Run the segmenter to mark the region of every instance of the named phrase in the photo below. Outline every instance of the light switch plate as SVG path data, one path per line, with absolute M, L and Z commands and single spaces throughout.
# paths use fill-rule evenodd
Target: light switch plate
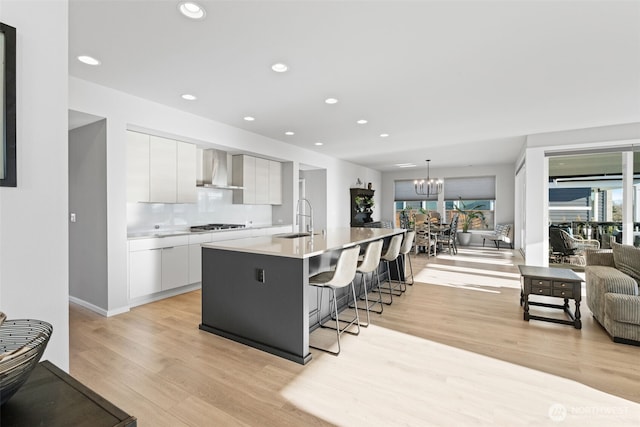
M 71 222 L 75 223 L 76 221 L 76 213 L 70 213 L 70 222 Z

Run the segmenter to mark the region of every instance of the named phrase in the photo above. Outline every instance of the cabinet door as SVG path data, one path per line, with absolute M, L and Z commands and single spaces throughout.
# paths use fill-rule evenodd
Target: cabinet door
M 133 203 L 138 202 L 149 202 L 149 172 L 150 168 L 149 163 L 149 136 L 138 132 L 127 131 L 127 202 Z
M 165 290 L 187 285 L 189 281 L 189 263 L 188 259 L 189 255 L 188 245 L 184 245 L 182 246 L 178 246 L 163 248 L 162 251 L 162 281 L 161 289 Z
M 189 244 L 189 284 L 194 283 L 201 282 L 202 278 L 202 257 L 201 250 L 202 252 L 201 244 Z
M 130 299 L 152 294 L 161 290 L 162 258 L 162 249 L 151 249 L 139 251 L 130 252 L 129 256 L 130 266 L 130 286 L 129 295 Z
M 269 161 L 269 198 L 268 203 L 274 205 L 282 205 L 282 163 L 274 161 Z
M 196 147 L 192 144 L 181 142 L 177 142 L 176 154 L 177 156 L 177 190 L 176 201 L 179 203 L 197 203 L 196 186 Z
M 251 156 L 241 155 L 233 156 L 233 163 L 232 180 L 234 185 L 243 187 L 243 190 L 235 190 L 233 196 L 233 203 L 250 204 L 256 204 L 256 179 L 255 164 L 256 158 Z
M 255 204 L 269 204 L 269 160 L 264 159 L 260 158 L 255 158 Z
M 150 136 L 150 202 L 165 203 L 176 203 L 177 176 L 176 149 L 176 141 L 158 137 Z

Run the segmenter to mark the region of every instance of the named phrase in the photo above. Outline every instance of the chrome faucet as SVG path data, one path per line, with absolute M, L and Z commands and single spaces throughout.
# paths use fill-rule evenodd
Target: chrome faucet
M 296 217 L 296 226 L 299 225 L 299 217 L 309 217 L 309 223 L 306 231 L 310 233 L 311 236 L 313 236 L 313 209 L 311 204 L 309 200 L 305 198 L 297 200 Z M 308 206 L 310 212 L 307 214 L 302 213 L 301 206 L 305 201 Z

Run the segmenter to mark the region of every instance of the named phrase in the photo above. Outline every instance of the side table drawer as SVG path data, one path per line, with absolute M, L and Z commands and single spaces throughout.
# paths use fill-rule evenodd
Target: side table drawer
M 529 280 L 531 280 L 532 289 L 535 288 L 551 288 L 552 282 L 549 280 L 544 280 L 533 278 Z M 538 293 L 537 291 L 534 293 Z
M 565 289 L 554 286 L 553 291 L 553 296 L 558 297 L 569 298 L 569 299 L 573 298 L 573 291 L 572 287 L 565 288 Z
M 541 286 L 537 285 L 538 280 L 533 282 L 531 289 L 531 294 L 542 295 L 550 296 L 552 295 L 550 286 Z

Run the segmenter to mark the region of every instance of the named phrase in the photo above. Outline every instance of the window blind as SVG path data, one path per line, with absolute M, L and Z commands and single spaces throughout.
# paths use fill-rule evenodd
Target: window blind
M 495 176 L 487 176 L 483 177 L 448 178 L 444 180 L 444 200 L 456 200 L 460 198 L 463 200 L 495 200 L 496 196 L 496 181 Z

